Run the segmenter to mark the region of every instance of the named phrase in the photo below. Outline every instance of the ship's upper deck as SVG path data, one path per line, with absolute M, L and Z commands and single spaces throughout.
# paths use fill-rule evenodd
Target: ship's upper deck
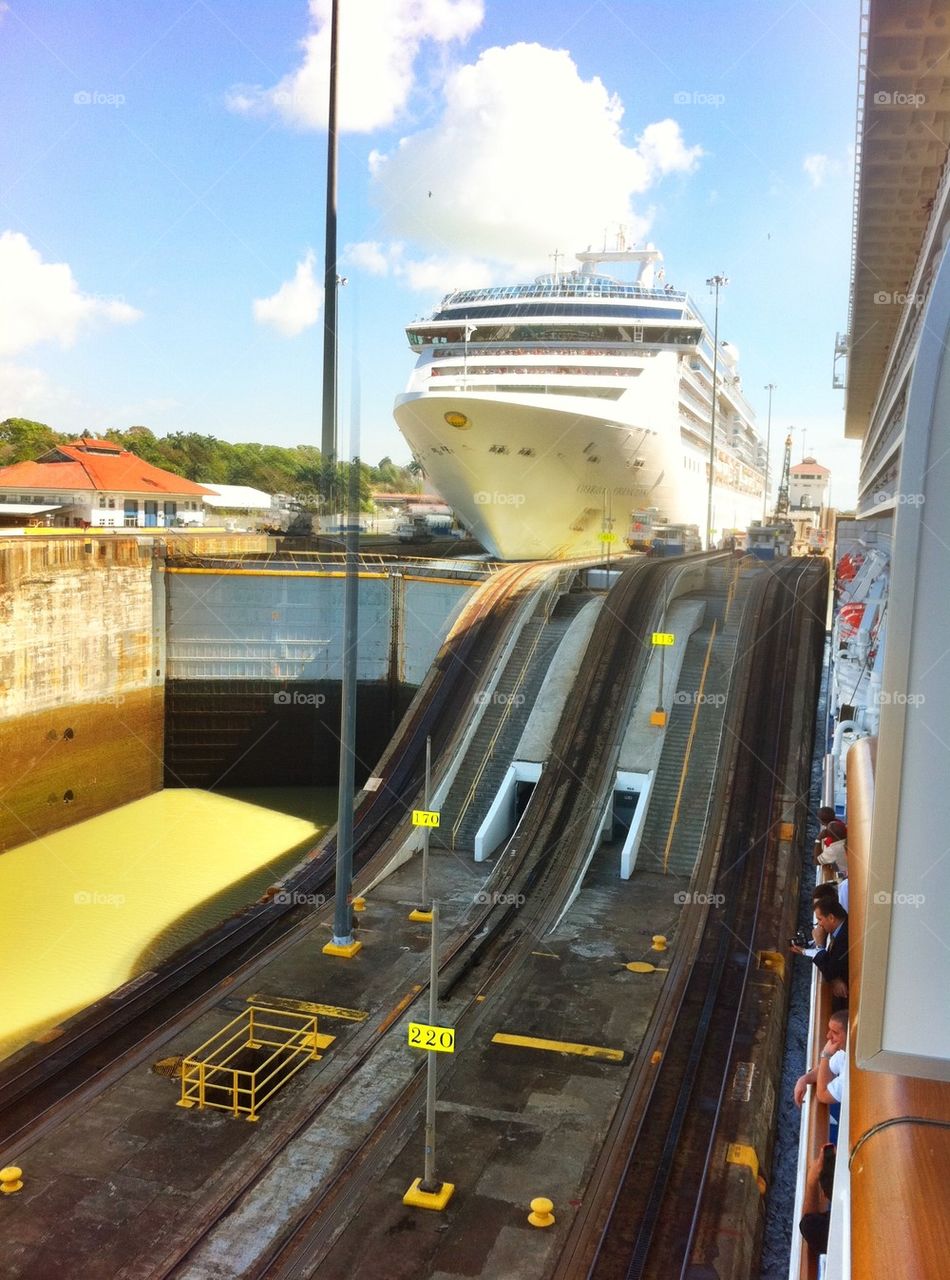
M 532 299 L 569 298 L 623 298 L 688 303 L 688 293 L 670 288 L 657 288 L 619 282 L 608 276 L 571 273 L 556 277 L 542 277 L 530 284 L 481 288 L 456 291 L 444 296 L 438 309 L 443 311 L 456 307 L 475 303 Z

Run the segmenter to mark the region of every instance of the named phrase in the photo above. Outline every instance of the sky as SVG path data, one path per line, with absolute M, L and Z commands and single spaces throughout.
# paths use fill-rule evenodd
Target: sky
M 390 411 L 414 364 L 403 330 L 453 288 L 525 281 L 618 234 L 663 251 L 667 283 L 689 290 L 711 320 L 708 276 L 727 275 L 719 310 L 720 336 L 738 346 L 743 384 L 764 436 L 772 382 L 771 467 L 779 468 L 785 433 L 793 431 L 793 463 L 807 452 L 832 469 L 832 503 L 845 508 L 855 501 L 858 445 L 843 439 L 843 392 L 832 389 L 832 348 L 848 317 L 859 0 L 611 0 L 340 0 L 339 288 L 340 453 L 356 438 L 366 461 L 410 459 Z M 0 417 L 30 417 L 78 433 L 145 424 L 158 434 L 193 430 L 233 441 L 320 445 L 329 0 L 9 0 L 0 2 L 0 302 Z

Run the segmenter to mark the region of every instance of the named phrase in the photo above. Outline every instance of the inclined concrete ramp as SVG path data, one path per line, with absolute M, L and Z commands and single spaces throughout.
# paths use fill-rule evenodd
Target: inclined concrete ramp
M 600 597 L 589 602 L 574 619 L 560 644 L 547 672 L 514 756 L 515 761 L 542 763 L 548 758 L 554 733 L 560 720 L 567 697 L 574 683 L 596 621 L 606 597 Z

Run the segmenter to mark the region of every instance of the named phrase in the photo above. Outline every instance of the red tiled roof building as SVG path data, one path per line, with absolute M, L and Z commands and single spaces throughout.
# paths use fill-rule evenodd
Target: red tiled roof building
M 58 445 L 34 461 L 25 461 L 0 468 L 0 517 L 5 505 L 55 507 L 54 523 L 60 524 L 138 527 L 179 523 L 200 524 L 203 520 L 202 498 L 211 491 L 195 482 L 155 466 L 110 441 L 83 438 L 66 445 Z

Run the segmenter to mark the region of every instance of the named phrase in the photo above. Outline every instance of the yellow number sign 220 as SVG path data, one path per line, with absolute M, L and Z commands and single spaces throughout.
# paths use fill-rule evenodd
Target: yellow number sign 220
M 426 1024 L 410 1023 L 408 1027 L 408 1042 L 411 1047 L 432 1051 L 454 1053 L 455 1029 Z

